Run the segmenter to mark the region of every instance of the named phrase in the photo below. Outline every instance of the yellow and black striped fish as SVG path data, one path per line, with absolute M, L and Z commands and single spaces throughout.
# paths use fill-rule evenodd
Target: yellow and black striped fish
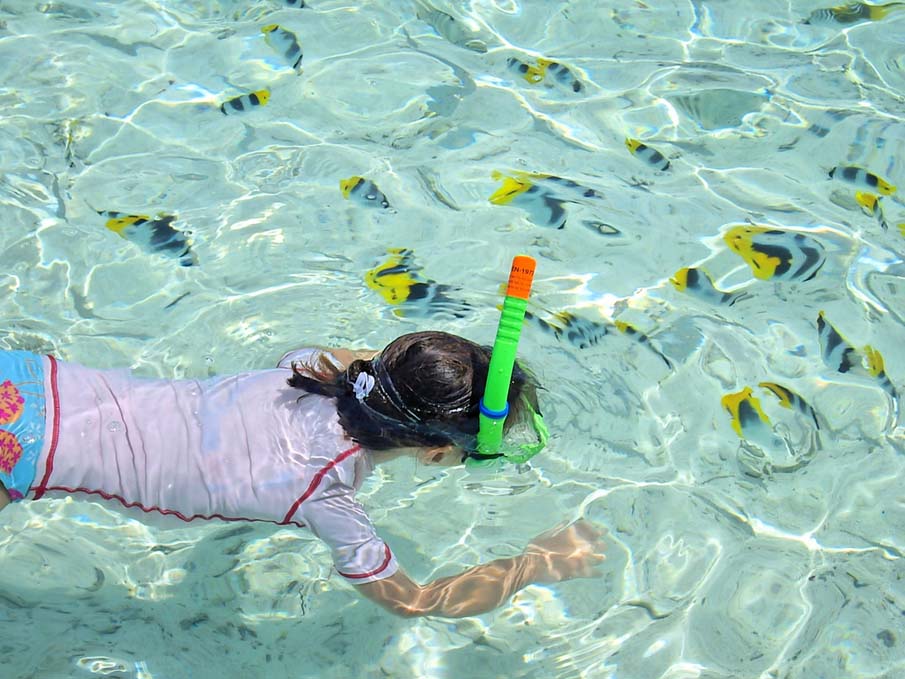
M 532 84 L 538 84 L 544 80 L 544 70 L 537 66 L 534 66 L 515 57 L 511 57 L 507 59 L 507 65 L 509 69 L 518 74 L 528 82 Z
M 270 98 L 270 91 L 265 89 L 252 92 L 248 94 L 238 96 L 225 101 L 220 107 L 221 112 L 225 115 L 229 115 L 246 111 L 259 106 L 263 106 L 267 104 Z
M 569 68 L 561 63 L 551 60 L 542 58 L 537 61 L 538 67 L 545 77 L 549 74 L 554 82 L 576 93 L 581 92 L 584 88 L 582 83 Z
M 864 362 L 864 366 L 870 376 L 876 379 L 880 384 L 883 389 L 893 397 L 897 399 L 897 391 L 885 371 L 885 366 L 883 357 L 878 350 L 867 344 L 863 349 Z
M 373 181 L 364 178 L 360 176 L 354 176 L 340 181 L 340 187 L 343 197 L 348 200 L 353 200 L 359 204 L 366 207 L 377 207 L 385 209 L 389 209 L 390 205 L 386 197 Z
M 392 313 L 401 317 L 447 313 L 459 318 L 467 316 L 471 310 L 471 305 L 448 297 L 446 293 L 453 288 L 422 277 L 414 259 L 414 252 L 406 248 L 393 248 L 387 250 L 389 257 L 365 274 L 365 283 L 371 289 L 377 292 L 389 304 L 397 307 Z
M 656 169 L 662 171 L 669 169 L 670 163 L 660 152 L 648 146 L 639 140 L 631 138 L 626 138 L 625 143 L 628 150 L 636 157 L 644 161 Z
M 655 354 L 665 363 L 668 368 L 672 369 L 673 365 L 670 359 L 655 347 L 651 341 L 649 336 L 642 332 L 632 325 L 623 321 L 617 321 L 613 322 L 619 331 L 632 338 L 640 344 L 644 346 Z
M 503 179 L 503 185 L 489 197 L 489 201 L 496 205 L 511 205 L 520 208 L 528 212 L 530 222 L 543 226 L 558 229 L 564 229 L 567 215 L 563 206 L 568 201 L 556 196 L 553 191 L 534 182 L 526 176 L 507 176 L 495 171 L 492 177 L 497 180 Z
M 753 391 L 750 387 L 746 387 L 740 391 L 724 395 L 721 399 L 721 405 L 730 415 L 732 428 L 740 438 L 752 440 L 759 443 L 758 439 L 763 439 L 765 435 L 772 437 L 773 433 L 770 421 L 762 409 L 759 400 L 753 395 Z
M 860 2 L 850 3 L 850 4 L 814 10 L 802 23 L 807 24 L 828 24 L 832 23 L 843 24 L 853 24 L 862 21 L 876 21 L 882 19 L 897 8 L 905 7 L 905 3 L 897 2 L 880 5 L 871 5 Z
M 802 397 L 788 388 L 773 382 L 760 382 L 758 386 L 770 392 L 778 399 L 781 406 L 785 408 L 796 410 L 811 417 L 817 429 L 821 429 L 816 412 L 812 406 Z
M 835 179 L 849 183 L 861 188 L 865 188 L 879 193 L 885 196 L 893 195 L 896 191 L 896 187 L 877 175 L 859 167 L 851 166 L 838 166 L 833 168 L 829 172 L 829 177 Z
M 565 340 L 577 348 L 586 349 L 598 344 L 601 339 L 607 335 L 607 328 L 604 323 L 598 322 L 579 316 L 567 311 L 552 313 L 548 316 L 549 320 L 545 319 L 530 311 L 526 311 L 525 318 L 527 322 L 533 322 L 543 331 L 551 333 L 559 340 Z
M 730 229 L 724 234 L 724 239 L 730 249 L 740 256 L 749 265 L 755 277 L 762 280 L 807 281 L 813 279 L 826 261 L 825 249 L 818 241 L 803 234 L 764 227 L 741 225 Z
M 147 252 L 160 254 L 178 260 L 181 266 L 192 266 L 197 264 L 197 260 L 191 248 L 191 242 L 185 233 L 173 227 L 172 223 L 176 220 L 175 216 L 165 215 L 154 218 L 143 215 L 131 215 L 114 211 L 98 211 L 99 215 L 107 218 L 105 227 L 127 240 L 137 245 Z
M 847 373 L 858 366 L 858 351 L 844 339 L 838 331 L 826 320 L 824 312 L 820 311 L 817 319 L 818 341 L 824 363 L 831 369 L 841 373 Z
M 302 61 L 303 55 L 301 47 L 295 34 L 288 30 L 283 28 L 277 24 L 270 24 L 263 27 L 261 30 L 265 37 L 265 40 L 270 47 L 283 56 L 286 61 L 294 70 L 298 71 Z
M 855 200 L 867 214 L 874 216 L 884 230 L 888 230 L 889 226 L 882 207 L 880 197 L 870 193 L 857 191 L 855 194 Z
M 685 267 L 676 272 L 669 282 L 680 292 L 686 292 L 710 303 L 731 306 L 740 300 L 750 296 L 747 292 L 725 292 L 717 289 L 710 276 L 704 271 L 695 267 Z

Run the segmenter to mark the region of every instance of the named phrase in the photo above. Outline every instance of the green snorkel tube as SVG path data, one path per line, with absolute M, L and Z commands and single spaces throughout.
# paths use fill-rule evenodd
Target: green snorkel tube
M 515 463 L 524 463 L 544 448 L 548 438 L 548 431 L 541 415 L 532 409 L 526 398 L 524 403 L 531 415 L 538 442 L 534 444 L 524 444 L 512 451 L 501 450 L 505 420 L 509 412 L 508 393 L 517 353 L 517 349 L 536 267 L 535 259 L 520 254 L 513 259 L 505 298 L 489 365 L 485 390 L 480 406 L 477 452 L 470 455 L 466 460 L 467 466 L 484 466 L 499 458 Z

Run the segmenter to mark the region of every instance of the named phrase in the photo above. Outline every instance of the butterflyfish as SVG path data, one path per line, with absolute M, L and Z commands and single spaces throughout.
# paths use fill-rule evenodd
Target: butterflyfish
M 807 24 L 827 24 L 832 23 L 843 24 L 852 24 L 862 21 L 874 21 L 881 20 L 896 8 L 905 6 L 905 3 L 898 2 L 881 5 L 870 5 L 865 3 L 857 2 L 839 6 L 814 10 L 802 23 Z
M 427 23 L 441 36 L 454 45 L 482 53 L 487 53 L 487 44 L 481 40 L 478 33 L 454 17 L 423 2 L 419 2 L 416 12 L 416 16 Z
M 639 140 L 631 138 L 626 138 L 625 143 L 628 150 L 636 157 L 642 160 L 656 169 L 662 171 L 667 170 L 670 166 L 669 161 L 658 151 L 648 146 Z
M 881 205 L 881 198 L 871 193 L 857 191 L 855 194 L 855 199 L 860 206 L 864 210 L 866 214 L 874 216 L 878 221 L 880 225 L 884 230 L 888 230 L 888 226 L 882 206 Z
M 751 268 L 754 276 L 760 280 L 807 281 L 813 279 L 826 261 L 825 249 L 818 241 L 803 234 L 768 228 L 744 225 L 731 228 L 724 236 L 724 240 L 732 251 L 739 255 Z
M 567 311 L 550 314 L 547 320 L 530 311 L 526 311 L 525 318 L 527 322 L 533 322 L 546 332 L 552 333 L 556 339 L 565 341 L 580 349 L 586 349 L 597 344 L 608 332 L 605 324 L 579 316 Z
M 542 72 L 544 77 L 549 74 L 555 83 L 572 90 L 577 93 L 582 91 L 583 87 L 582 83 L 567 66 L 555 61 L 541 58 L 537 61 L 538 67 Z
M 544 80 L 544 70 L 538 66 L 534 66 L 515 57 L 509 57 L 507 63 L 509 69 L 521 76 L 528 82 L 532 84 L 538 84 Z
M 864 366 L 868 373 L 879 382 L 883 389 L 889 393 L 893 398 L 897 398 L 897 391 L 885 371 L 885 367 L 884 360 L 880 352 L 868 344 L 863 348 Z
M 503 181 L 502 186 L 490 196 L 489 201 L 496 205 L 509 205 L 521 208 L 527 212 L 531 222 L 543 226 L 558 229 L 564 228 L 567 217 L 564 204 L 569 201 L 559 198 L 550 190 L 534 182 L 526 176 L 507 176 L 495 171 L 492 178 Z
M 857 360 L 857 350 L 843 338 L 839 332 L 826 320 L 824 312 L 820 311 L 817 318 L 818 340 L 823 361 L 831 369 L 841 373 L 847 373 L 858 365 Z
M 796 410 L 812 418 L 817 429 L 821 429 L 815 410 L 805 399 L 795 392 L 788 388 L 779 384 L 772 382 L 760 382 L 758 386 L 772 393 L 778 400 L 781 406 L 788 409 Z
M 301 64 L 303 56 L 302 50 L 298 40 L 295 34 L 288 30 L 283 28 L 277 24 L 270 24 L 262 27 L 261 31 L 264 33 L 265 41 L 270 47 L 283 56 L 286 61 L 293 69 L 298 70 Z
M 676 272 L 669 282 L 680 292 L 686 292 L 710 303 L 730 306 L 742 299 L 750 296 L 747 292 L 725 292 L 718 289 L 707 272 L 694 267 L 685 267 Z
M 265 89 L 252 92 L 248 94 L 238 96 L 225 101 L 220 107 L 221 112 L 225 115 L 229 115 L 246 111 L 259 106 L 263 106 L 267 104 L 270 98 L 270 91 Z
M 390 205 L 386 197 L 380 190 L 374 182 L 359 176 L 354 176 L 340 181 L 340 187 L 343 197 L 348 200 L 353 200 L 362 206 L 389 209 Z
M 178 260 L 181 266 L 197 265 L 197 260 L 191 248 L 191 242 L 186 234 L 171 225 L 177 218 L 169 214 L 153 218 L 143 215 L 131 215 L 114 211 L 97 211 L 100 215 L 107 218 L 105 227 L 125 239 L 137 245 L 146 252 L 160 254 Z
M 365 281 L 367 286 L 378 293 L 388 304 L 399 307 L 392 312 L 398 316 L 408 316 L 427 313 L 447 312 L 461 319 L 471 310 L 471 305 L 451 299 L 445 293 L 452 288 L 437 283 L 420 275 L 420 268 L 416 266 L 413 251 L 406 248 L 394 248 L 387 250 L 389 257 L 377 266 L 365 273 Z
M 859 167 L 851 166 L 838 166 L 831 169 L 828 173 L 829 177 L 880 193 L 881 195 L 888 196 L 896 193 L 896 187 L 877 175 Z
M 639 330 L 635 327 L 626 322 L 617 320 L 614 324 L 619 331 L 632 338 L 647 348 L 654 353 L 665 363 L 668 368 L 672 369 L 673 365 L 669 358 L 656 348 L 651 341 L 649 336 Z
M 741 391 L 724 395 L 721 399 L 721 405 L 730 415 L 732 428 L 740 438 L 758 439 L 764 434 L 773 435 L 771 423 L 769 419 L 763 411 L 759 401 L 753 394 L 753 390 L 749 387 L 745 387 Z

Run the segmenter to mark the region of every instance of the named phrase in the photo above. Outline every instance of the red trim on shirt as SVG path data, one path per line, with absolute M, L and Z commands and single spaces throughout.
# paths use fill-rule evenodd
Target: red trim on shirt
M 328 463 L 315 474 L 304 493 L 293 503 L 281 523 L 282 524 L 287 524 L 303 502 L 315 491 L 323 478 L 331 469 L 342 462 L 350 456 L 360 451 L 362 447 L 357 444 L 352 447 L 342 452 L 334 459 Z
M 60 418 L 60 406 L 59 393 L 57 379 L 57 362 L 54 356 L 48 355 L 50 367 L 50 373 L 51 395 L 54 413 L 50 443 L 47 458 L 45 465 L 45 472 L 39 485 L 35 490 L 34 499 L 39 499 L 43 496 L 47 489 L 47 485 L 52 472 L 54 457 L 59 440 Z
M 298 522 L 279 522 L 269 519 L 259 519 L 243 517 L 228 517 L 221 514 L 202 515 L 198 514 L 189 517 L 176 510 L 157 507 L 146 507 L 138 502 L 130 502 L 120 496 L 103 491 L 81 487 L 75 488 L 60 486 L 53 486 L 42 489 L 46 491 L 59 491 L 72 494 L 77 492 L 98 495 L 107 500 L 117 500 L 127 508 L 137 508 L 146 513 L 157 512 L 164 515 L 173 516 L 185 522 L 190 522 L 196 519 L 211 520 L 216 519 L 229 522 L 241 521 L 273 523 L 279 525 L 290 523 L 299 527 L 305 527 L 305 524 Z
M 371 577 L 378 574 L 387 568 L 391 560 L 392 556 L 389 546 L 385 544 L 385 558 L 382 564 L 377 568 L 369 572 L 358 574 L 349 574 L 337 571 L 343 577 L 351 579 L 361 579 Z

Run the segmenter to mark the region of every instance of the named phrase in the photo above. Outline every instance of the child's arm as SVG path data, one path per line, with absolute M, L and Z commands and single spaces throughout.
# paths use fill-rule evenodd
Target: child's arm
M 0 484 L 0 510 L 10 503 L 10 498 L 5 488 L 1 482 Z
M 480 614 L 494 609 L 508 600 L 511 595 L 532 583 L 550 583 L 580 577 L 597 576 L 594 567 L 604 560 L 602 552 L 605 547 L 599 531 L 586 521 L 578 521 L 564 528 L 547 532 L 533 540 L 523 554 L 510 558 L 498 559 L 466 571 L 458 575 L 438 579 L 425 585 L 418 585 L 400 570 L 390 577 L 358 586 L 363 594 L 394 613 L 407 617 L 434 615 L 446 617 L 462 617 Z

